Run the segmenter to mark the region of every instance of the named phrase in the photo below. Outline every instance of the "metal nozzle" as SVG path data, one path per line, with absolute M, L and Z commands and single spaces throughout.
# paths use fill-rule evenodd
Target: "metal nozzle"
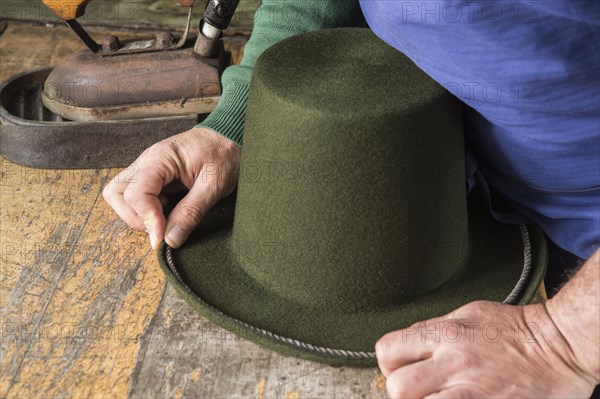
M 200 31 L 194 46 L 194 52 L 200 56 L 209 58 L 214 57 L 217 51 L 219 41 L 221 36 L 222 30 L 217 28 L 202 20 L 200 23 Z
M 201 56 L 210 58 L 214 57 L 217 51 L 220 38 L 223 30 L 227 28 L 235 12 L 240 0 L 208 0 L 203 19 L 200 21 L 199 32 L 194 48 L 194 52 Z

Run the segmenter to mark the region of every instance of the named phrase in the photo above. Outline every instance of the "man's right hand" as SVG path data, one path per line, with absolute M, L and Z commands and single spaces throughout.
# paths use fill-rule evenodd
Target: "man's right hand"
M 155 249 L 163 239 L 173 248 L 181 246 L 209 209 L 222 199 L 232 193 L 237 184 L 241 150 L 236 144 L 207 128 L 195 128 L 166 139 L 146 149 L 131 166 L 120 173 L 103 189 L 103 196 L 107 202 L 129 226 L 137 230 L 146 231 L 150 236 L 151 245 Z M 163 214 L 163 207 L 171 200 L 169 196 L 186 189 L 190 191 L 174 208 L 166 220 Z

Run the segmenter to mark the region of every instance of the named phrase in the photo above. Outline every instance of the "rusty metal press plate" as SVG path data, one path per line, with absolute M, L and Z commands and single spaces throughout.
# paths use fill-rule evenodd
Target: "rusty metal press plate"
M 0 155 L 18 164 L 37 168 L 58 169 L 75 169 L 125 167 L 131 164 L 143 150 L 158 141 L 191 128 L 203 119 L 206 115 L 190 115 L 122 120 L 104 120 L 85 122 L 77 122 L 63 119 L 46 108 L 42 101 L 43 86 L 52 68 L 42 68 L 16 75 L 4 82 L 0 88 Z

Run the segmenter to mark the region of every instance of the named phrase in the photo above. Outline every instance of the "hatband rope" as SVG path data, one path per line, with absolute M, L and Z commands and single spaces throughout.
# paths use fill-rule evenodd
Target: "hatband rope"
M 174 263 L 173 258 L 172 248 L 167 246 L 165 250 L 165 256 L 170 270 L 182 285 L 205 307 L 224 318 L 259 334 L 284 343 L 293 347 L 299 348 L 318 353 L 323 353 L 337 357 L 357 359 L 375 359 L 375 352 L 353 351 L 318 346 L 286 337 L 252 325 L 227 315 L 203 300 L 190 289 L 185 283 L 179 274 Z M 522 237 L 524 248 L 524 261 L 522 273 L 516 285 L 503 303 L 507 304 L 511 304 L 515 303 L 527 283 L 531 270 L 531 261 L 532 259 L 530 237 L 526 225 L 519 225 Z

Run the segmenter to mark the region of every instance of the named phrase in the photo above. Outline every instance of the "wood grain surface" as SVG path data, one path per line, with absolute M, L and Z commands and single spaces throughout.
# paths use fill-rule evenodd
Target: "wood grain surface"
M 0 312 L 1 334 L 0 359 L 0 397 L 5 398 L 123 398 L 185 398 L 378 398 L 385 397 L 385 381 L 376 369 L 336 368 L 282 356 L 240 339 L 199 316 L 167 286 L 145 235 L 131 231 L 102 200 L 101 189 L 119 171 L 114 169 L 60 171 L 25 168 L 0 158 L 0 241 L 1 255 L 0 278 Z M 68 28 L 10 22 L 0 37 L 0 80 L 32 68 L 56 64 L 62 57 L 83 46 Z M 234 59 L 239 62 L 244 38 L 227 38 L 227 46 L 234 51 Z

